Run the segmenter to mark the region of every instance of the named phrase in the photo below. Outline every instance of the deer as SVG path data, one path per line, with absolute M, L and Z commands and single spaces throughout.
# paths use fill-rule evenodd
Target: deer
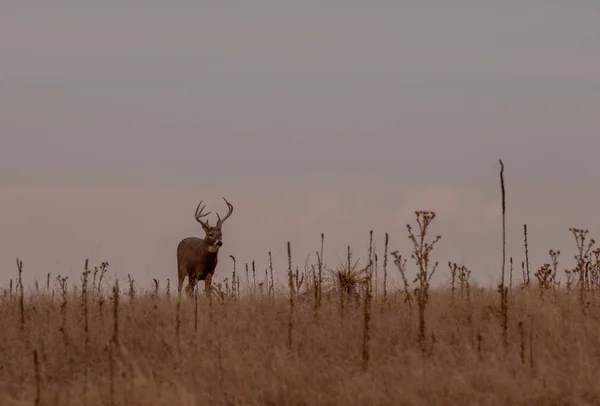
M 215 226 L 210 226 L 208 221 L 201 220 L 205 217 L 212 213 L 210 212 L 203 214 L 204 206 L 201 207 L 203 201 L 201 200 L 196 209 L 195 216 L 196 221 L 200 223 L 205 233 L 205 238 L 191 237 L 187 237 L 181 240 L 177 248 L 178 280 L 178 293 L 180 297 L 185 277 L 188 276 L 188 284 L 185 289 L 190 299 L 193 295 L 194 289 L 198 281 L 204 280 L 205 295 L 210 295 L 212 278 L 218 262 L 218 255 L 220 247 L 223 245 L 223 238 L 222 227 L 225 221 L 230 217 L 233 212 L 233 206 L 223 197 L 228 207 L 228 212 L 222 219 L 216 212 L 218 221 Z

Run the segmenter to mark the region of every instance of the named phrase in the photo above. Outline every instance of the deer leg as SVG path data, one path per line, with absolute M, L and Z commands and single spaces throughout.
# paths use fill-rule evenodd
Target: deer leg
M 184 269 L 180 266 L 178 266 L 178 294 L 180 297 L 186 274 Z
M 212 273 L 208 273 L 210 274 L 207 274 L 204 281 L 205 285 L 205 295 L 207 296 L 211 294 L 211 287 L 212 277 Z
M 192 298 L 193 296 L 195 286 L 197 282 L 197 280 L 193 275 L 189 275 L 188 278 L 188 284 L 186 288 L 186 291 L 189 297 Z

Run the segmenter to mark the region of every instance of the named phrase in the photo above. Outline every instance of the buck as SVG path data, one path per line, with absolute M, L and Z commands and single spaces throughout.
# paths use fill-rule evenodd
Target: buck
M 224 223 L 231 215 L 233 211 L 233 206 L 223 197 L 229 209 L 227 214 L 222 220 L 217 212 L 218 221 L 215 226 L 210 226 L 208 222 L 201 219 L 207 216 L 212 212 L 202 214 L 205 206 L 201 207 L 203 200 L 198 205 L 195 214 L 195 218 L 201 225 L 205 233 L 204 239 L 193 237 L 187 237 L 180 241 L 177 248 L 178 276 L 178 292 L 180 296 L 185 277 L 188 276 L 188 284 L 185 289 L 190 298 L 193 294 L 196 283 L 201 280 L 204 280 L 206 296 L 211 294 L 211 281 L 217 265 L 219 248 L 223 245 L 222 236 L 222 227 Z

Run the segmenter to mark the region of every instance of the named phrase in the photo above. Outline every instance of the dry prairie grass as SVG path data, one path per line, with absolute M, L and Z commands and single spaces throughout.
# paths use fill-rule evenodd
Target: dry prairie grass
M 378 259 L 371 234 L 366 268 L 360 269 L 349 248 L 347 261 L 332 269 L 323 262 L 323 234 L 316 264 L 294 269 L 291 246 L 288 242 L 287 288 L 276 289 L 271 258 L 264 277 L 257 276 L 254 261 L 242 279 L 233 256 L 233 273 L 216 286 L 211 297 L 196 294 L 193 300 L 171 295 L 168 282 L 166 292 L 156 279 L 154 291 L 139 290 L 128 277 L 128 289 L 121 290 L 117 281 L 110 292 L 101 285 L 109 264 L 105 263 L 89 271 L 87 261 L 81 280 L 73 284 L 58 274 L 53 285 L 49 274 L 45 287 L 26 292 L 21 281 L 23 264 L 17 259 L 18 282 L 5 289 L 0 297 L 0 314 L 3 323 L 0 332 L 0 405 L 297 405 L 600 405 L 600 390 L 596 374 L 600 367 L 600 251 L 584 229 L 570 228 L 576 242 L 575 265 L 565 271 L 566 283 L 559 284 L 559 251 L 549 250 L 550 260 L 531 275 L 528 257 L 527 229 L 524 225 L 525 254 L 520 285 L 513 280 L 513 259 L 507 276 L 503 240 L 503 267 L 497 288 L 482 288 L 471 282 L 471 271 L 461 264 L 448 263 L 448 271 L 441 271 L 431 254 L 440 237 L 426 238 L 435 213 L 418 211 L 416 226 L 407 225 L 412 263 L 396 251 L 389 253 L 387 233 L 383 257 Z M 432 289 L 429 281 L 435 272 L 446 272 L 450 283 Z M 402 285 L 390 289 L 388 256 Z M 377 274 L 383 271 L 383 292 L 377 290 Z
M 470 302 L 458 296 L 452 305 L 451 290 L 442 287 L 431 292 L 427 322 L 429 327 L 426 354 L 420 350 L 418 311 L 410 311 L 401 293 L 388 294 L 387 305 L 375 299 L 370 321 L 370 357 L 368 371 L 362 370 L 363 304 L 350 301 L 341 318 L 337 300 L 324 298 L 317 322 L 310 299 L 295 302 L 293 345 L 288 349 L 289 300 L 282 295 L 271 298 L 246 295 L 226 303 L 213 302 L 213 322 L 208 315 L 209 303 L 199 299 L 197 324 L 194 303 L 186 300 L 181 304 L 179 340 L 176 329 L 177 299 L 140 294 L 132 303 L 122 299 L 118 312 L 118 340 L 114 340 L 112 299 L 108 298 L 100 311 L 97 299 L 90 300 L 88 334 L 84 332 L 83 314 L 80 296 L 68 295 L 64 334 L 60 303 L 43 293 L 25 299 L 26 328 L 21 332 L 17 297 L 5 296 L 0 304 L 4 328 L 0 332 L 0 350 L 3 362 L 0 371 L 0 402 L 4 405 L 32 404 L 39 387 L 39 405 L 142 405 L 253 404 L 260 405 L 377 404 L 411 405 L 424 404 L 545 404 L 600 404 L 600 393 L 596 373 L 600 364 L 600 314 L 597 294 L 590 294 L 586 313 L 582 312 L 577 293 L 555 290 L 541 298 L 537 289 L 514 291 L 509 304 L 508 349 L 503 346 L 497 294 L 492 291 L 472 287 Z M 38 365 L 34 363 L 34 350 L 38 355 Z

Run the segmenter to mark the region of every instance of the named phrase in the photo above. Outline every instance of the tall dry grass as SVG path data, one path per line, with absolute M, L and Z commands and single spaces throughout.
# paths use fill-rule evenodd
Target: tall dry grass
M 537 284 L 524 282 L 498 297 L 498 289 L 479 287 L 470 280 L 470 271 L 463 265 L 449 263 L 448 286 L 427 288 L 426 268 L 396 258 L 397 273 L 402 272 L 403 285 L 377 296 L 372 288 L 373 269 L 361 269 L 350 261 L 319 277 L 320 263 L 308 268 L 303 291 L 298 290 L 291 262 L 288 271 L 289 288 L 257 296 L 253 280 L 243 286 L 217 284 L 212 300 L 197 294 L 193 300 L 168 295 L 156 279 L 153 290 L 135 289 L 133 281 L 125 292 L 118 285 L 88 286 L 90 271 L 86 269 L 77 284 L 59 276 L 44 290 L 5 289 L 0 299 L 0 314 L 4 325 L 0 332 L 0 404 L 85 405 L 142 405 L 253 404 L 262 405 L 371 404 L 415 405 L 420 404 L 600 404 L 600 391 L 596 374 L 600 364 L 600 250 L 589 250 L 582 231 L 577 232 L 577 262 L 567 273 L 573 281 L 569 286 L 556 283 L 557 253 L 550 250 L 552 265 L 544 264 L 536 274 Z M 415 245 L 416 252 L 430 245 Z M 20 273 L 27 269 L 19 262 Z M 314 303 L 319 300 L 317 317 Z
M 18 297 L 3 296 L 0 307 L 4 327 L 0 332 L 0 405 L 33 404 L 72 405 L 270 404 L 274 405 L 331 404 L 598 404 L 600 397 L 597 374 L 600 363 L 600 303 L 597 291 L 587 292 L 586 312 L 582 311 L 578 292 L 555 288 L 541 297 L 537 289 L 515 290 L 511 295 L 506 348 L 504 344 L 499 302 L 495 291 L 471 286 L 470 297 L 458 295 L 452 304 L 450 288 L 430 290 L 427 315 L 427 352 L 422 353 L 418 311 L 410 311 L 402 293 L 388 293 L 386 307 L 376 298 L 348 303 L 341 319 L 336 298 L 325 295 L 317 323 L 310 300 L 298 300 L 293 307 L 293 330 L 289 330 L 290 299 L 282 293 L 271 299 L 243 296 L 237 300 L 214 303 L 212 322 L 209 315 L 209 304 L 200 296 L 197 326 L 194 301 L 184 300 L 181 305 L 179 338 L 175 327 L 177 300 L 140 293 L 133 303 L 105 298 L 112 305 L 99 308 L 97 297 L 91 299 L 87 334 L 80 297 L 68 296 L 64 331 L 59 303 L 46 293 L 28 296 L 25 302 L 26 328 L 21 332 Z M 365 347 L 365 303 L 373 302 L 368 318 L 368 347 Z M 365 362 L 365 348 L 369 351 Z
M 412 249 L 408 255 L 391 251 L 394 266 L 388 266 L 388 233 L 382 259 L 375 250 L 370 232 L 366 267 L 361 268 L 349 248 L 347 261 L 330 269 L 323 258 L 324 235 L 314 264 L 306 263 L 302 272 L 292 259 L 292 246 L 288 243 L 287 282 L 279 287 L 274 282 L 271 254 L 263 280 L 252 261 L 252 280 L 246 263 L 246 280 L 241 282 L 234 256 L 232 272 L 219 267 L 220 283 L 216 283 L 211 298 L 195 292 L 194 299 L 172 295 L 168 279 L 165 286 L 155 278 L 152 290 L 139 289 L 128 274 L 128 289 L 120 289 L 118 281 L 106 281 L 108 262 L 90 270 L 86 261 L 79 282 L 57 275 L 53 285 L 48 274 L 46 288 L 25 289 L 21 281 L 27 266 L 17 259 L 17 284 L 11 279 L 0 295 L 0 405 L 312 405 L 321 404 L 360 405 L 589 405 L 600 404 L 600 388 L 597 377 L 600 362 L 600 252 L 586 230 L 571 228 L 575 241 L 575 263 L 564 273 L 567 283 L 560 284 L 559 251 L 549 250 L 549 262 L 541 265 L 530 279 L 528 257 L 522 265 L 523 280 L 513 282 L 511 256 L 508 287 L 502 272 L 497 287 L 482 288 L 471 280 L 471 270 L 462 264 L 448 262 L 448 270 L 438 269 L 434 251 L 440 236 L 428 237 L 436 213 L 417 211 L 416 226 L 407 226 Z M 432 288 L 429 281 L 434 273 L 446 272 L 447 285 Z M 383 290 L 377 290 L 378 263 L 383 263 Z M 390 283 L 393 274 L 399 278 L 399 287 Z M 526 258 L 528 249 L 527 230 L 524 226 Z M 503 242 L 503 269 L 506 262 Z

